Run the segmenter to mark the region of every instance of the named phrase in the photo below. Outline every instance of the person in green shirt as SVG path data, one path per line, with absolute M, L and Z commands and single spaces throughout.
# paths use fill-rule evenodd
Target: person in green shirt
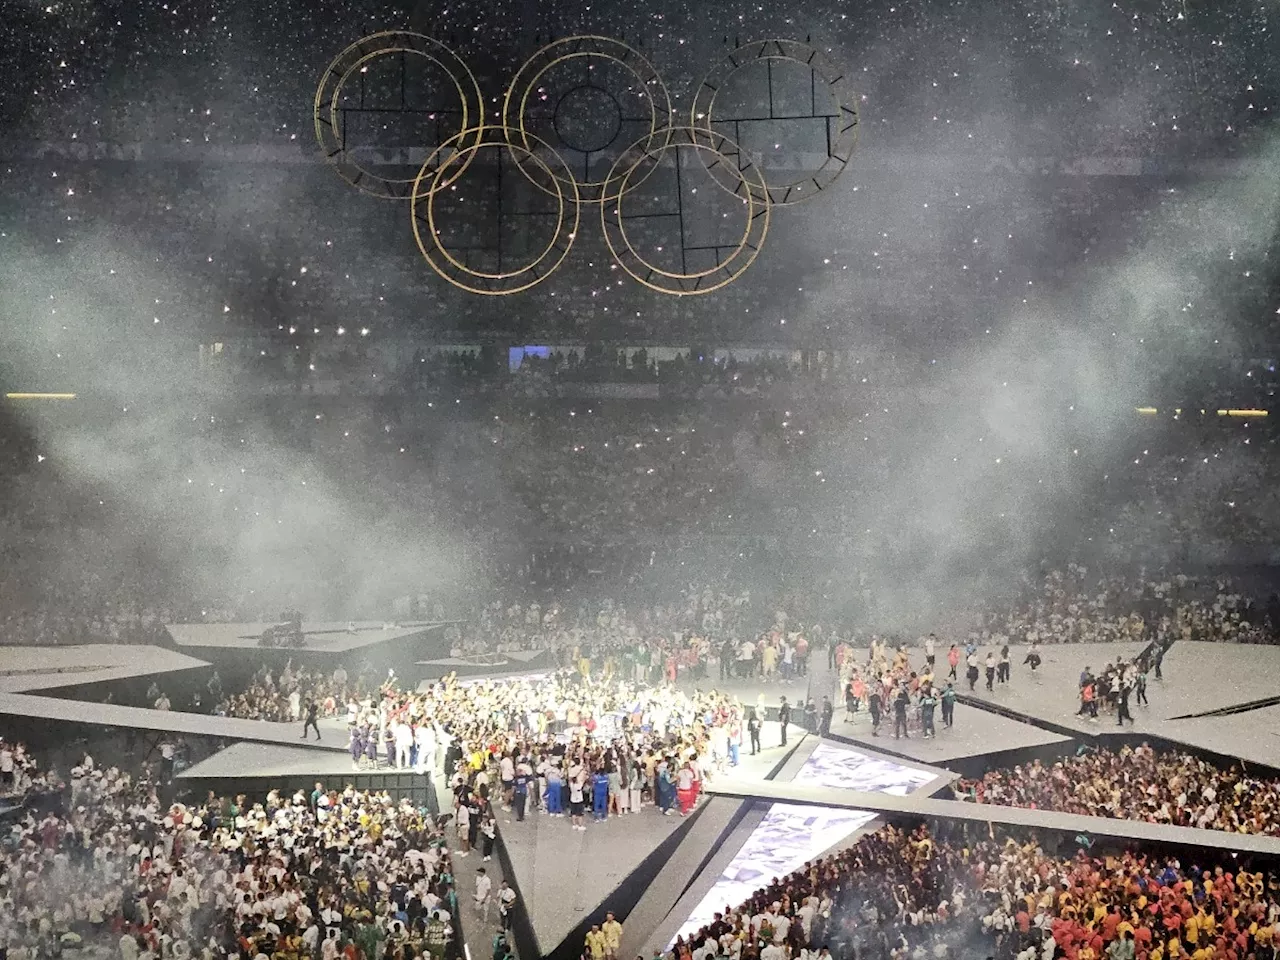
M 950 728 L 953 726 L 954 708 L 957 697 L 956 693 L 951 682 L 948 682 L 946 687 L 942 693 L 941 698 L 942 717 L 945 727 Z
M 938 702 L 931 687 L 927 685 L 922 688 L 919 704 L 921 713 L 923 736 L 927 739 L 936 736 L 936 731 L 934 721 L 934 715 Z

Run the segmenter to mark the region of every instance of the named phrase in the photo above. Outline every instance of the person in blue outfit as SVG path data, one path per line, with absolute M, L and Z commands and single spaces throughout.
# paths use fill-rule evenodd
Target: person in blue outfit
M 657 782 L 658 805 L 663 815 L 671 815 L 675 799 L 675 782 L 672 778 L 666 762 L 660 765 L 656 778 Z
M 562 793 L 562 774 L 558 765 L 548 762 L 543 769 L 547 784 L 545 797 L 546 811 L 551 816 L 563 816 Z
M 602 770 L 597 770 L 592 779 L 592 795 L 594 820 L 601 821 L 606 819 L 608 800 L 608 775 Z

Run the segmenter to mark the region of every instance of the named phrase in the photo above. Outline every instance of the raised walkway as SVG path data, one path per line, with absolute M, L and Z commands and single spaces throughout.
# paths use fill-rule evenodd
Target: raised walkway
M 716 779 L 707 783 L 706 792 L 713 795 L 828 807 L 853 808 L 877 813 L 957 820 L 1119 838 L 1136 841 L 1200 847 L 1231 852 L 1280 856 L 1280 838 L 1147 823 L 1142 821 L 1087 816 L 1044 810 L 928 798 L 919 795 L 895 796 L 890 794 L 794 785 L 775 781 L 751 781 L 731 779 Z
M 301 739 L 301 724 L 290 724 L 124 706 L 17 693 L 0 693 L 0 714 L 48 720 L 194 736 L 204 736 L 230 740 L 283 744 L 314 749 L 345 752 L 348 746 L 347 740 L 336 735 L 322 742 Z

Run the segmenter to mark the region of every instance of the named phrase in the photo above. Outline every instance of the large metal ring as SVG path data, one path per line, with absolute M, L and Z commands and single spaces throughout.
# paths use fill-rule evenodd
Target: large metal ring
M 811 118 L 825 120 L 827 131 L 827 159 L 817 171 L 787 183 L 768 183 L 770 202 L 779 206 L 795 204 L 811 198 L 831 184 L 848 166 L 856 145 L 859 119 L 856 96 L 846 72 L 835 67 L 815 48 L 799 41 L 772 39 L 752 42 L 734 49 L 704 78 L 695 95 L 691 113 L 691 124 L 706 131 L 712 130 L 713 123 L 725 125 L 791 119 L 810 119 L 806 117 L 718 117 L 713 114 L 717 97 L 722 93 L 732 75 L 752 63 L 784 61 L 795 63 L 812 71 Z M 732 192 L 737 188 L 735 182 L 722 167 L 716 175 L 717 182 Z M 818 113 L 818 96 L 829 97 L 833 110 L 828 113 Z
M 488 126 L 478 130 L 464 130 L 440 144 L 426 160 L 414 184 L 411 199 L 412 222 L 415 239 L 422 254 L 432 268 L 451 284 L 473 293 L 495 296 L 512 294 L 529 289 L 544 280 L 562 264 L 576 238 L 580 213 L 576 184 L 564 161 L 549 145 L 530 135 L 530 147 L 511 142 L 511 131 L 503 127 Z M 510 271 L 485 272 L 473 269 L 460 261 L 441 243 L 436 217 L 436 198 L 443 188 L 458 189 L 460 176 L 480 151 L 487 148 L 508 152 L 514 158 L 518 151 L 530 167 L 522 166 L 521 171 L 539 188 L 556 197 L 556 230 L 548 244 L 534 260 Z M 472 136 L 475 142 L 462 145 Z M 542 175 L 534 180 L 536 170 Z
M 740 276 L 756 259 L 767 235 L 771 208 L 768 188 L 761 171 L 749 160 L 743 165 L 731 157 L 742 157 L 742 152 L 732 140 L 717 132 L 691 127 L 673 127 L 660 132 L 663 146 L 657 151 L 645 147 L 645 138 L 632 145 L 615 164 L 606 183 L 611 188 L 605 193 L 613 199 L 601 205 L 601 220 L 606 242 L 616 262 L 636 281 L 656 291 L 678 296 L 701 295 L 720 289 Z M 714 246 L 716 266 L 704 270 L 683 272 L 667 270 L 650 263 L 636 251 L 626 232 L 623 206 L 631 186 L 629 182 L 643 163 L 661 164 L 672 149 L 677 152 L 684 147 L 698 150 L 710 172 L 722 166 L 737 180 L 738 186 L 733 192 L 742 202 L 746 219 L 744 233 L 735 245 Z M 727 256 L 721 256 L 721 250 L 730 251 Z
M 534 53 L 520 68 L 512 79 L 504 98 L 502 119 L 505 127 L 515 130 L 515 142 L 528 151 L 531 139 L 538 140 L 528 129 L 527 115 L 531 99 L 539 95 L 538 83 L 546 73 L 558 65 L 576 60 L 600 59 L 615 62 L 628 70 L 637 80 L 649 105 L 649 133 L 640 141 L 649 145 L 674 123 L 674 112 L 669 94 L 661 78 L 650 62 L 633 48 L 622 42 L 601 36 L 584 35 L 565 38 L 546 45 Z M 612 198 L 606 193 L 610 178 L 598 181 L 589 179 L 589 162 L 591 153 L 603 153 L 607 147 L 583 152 L 588 164 L 587 175 L 580 179 L 574 178 L 578 194 L 584 202 L 606 202 Z M 619 128 L 608 146 L 617 142 Z M 640 185 L 636 180 L 629 188 Z M 633 123 L 643 118 L 631 118 Z
M 366 193 L 379 198 L 402 200 L 411 198 L 418 177 L 400 179 L 385 177 L 361 165 L 351 154 L 351 145 L 346 143 L 345 115 L 338 102 L 344 87 L 352 76 L 366 69 L 370 60 L 398 53 L 424 57 L 441 67 L 452 80 L 460 105 L 460 132 L 471 130 L 479 143 L 478 133 L 483 121 L 483 102 L 479 85 L 467 65 L 447 47 L 433 39 L 413 32 L 396 30 L 376 33 L 358 40 L 340 53 L 326 70 L 317 89 L 313 110 L 316 135 L 326 158 L 346 181 Z M 454 179 L 465 171 L 464 166 L 454 172 Z M 447 187 L 452 179 L 439 184 Z M 438 150 L 431 155 L 443 157 Z

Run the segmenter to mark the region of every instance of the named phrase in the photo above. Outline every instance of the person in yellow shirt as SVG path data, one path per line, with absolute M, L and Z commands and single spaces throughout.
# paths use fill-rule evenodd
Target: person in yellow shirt
M 598 925 L 593 925 L 586 935 L 585 939 L 587 952 L 593 960 L 604 960 L 606 953 L 606 941 L 605 936 Z
M 605 923 L 601 927 L 605 942 L 605 955 L 608 960 L 616 960 L 617 954 L 620 947 L 623 930 L 622 925 L 611 912 L 607 914 Z
M 1194 914 L 1185 920 L 1184 927 L 1184 938 L 1193 948 L 1199 945 L 1202 917 L 1198 915 Z
M 1216 928 L 1216 922 L 1213 916 L 1206 913 L 1203 904 L 1198 910 L 1196 915 L 1200 931 L 1203 936 L 1209 940 L 1214 939 Z

